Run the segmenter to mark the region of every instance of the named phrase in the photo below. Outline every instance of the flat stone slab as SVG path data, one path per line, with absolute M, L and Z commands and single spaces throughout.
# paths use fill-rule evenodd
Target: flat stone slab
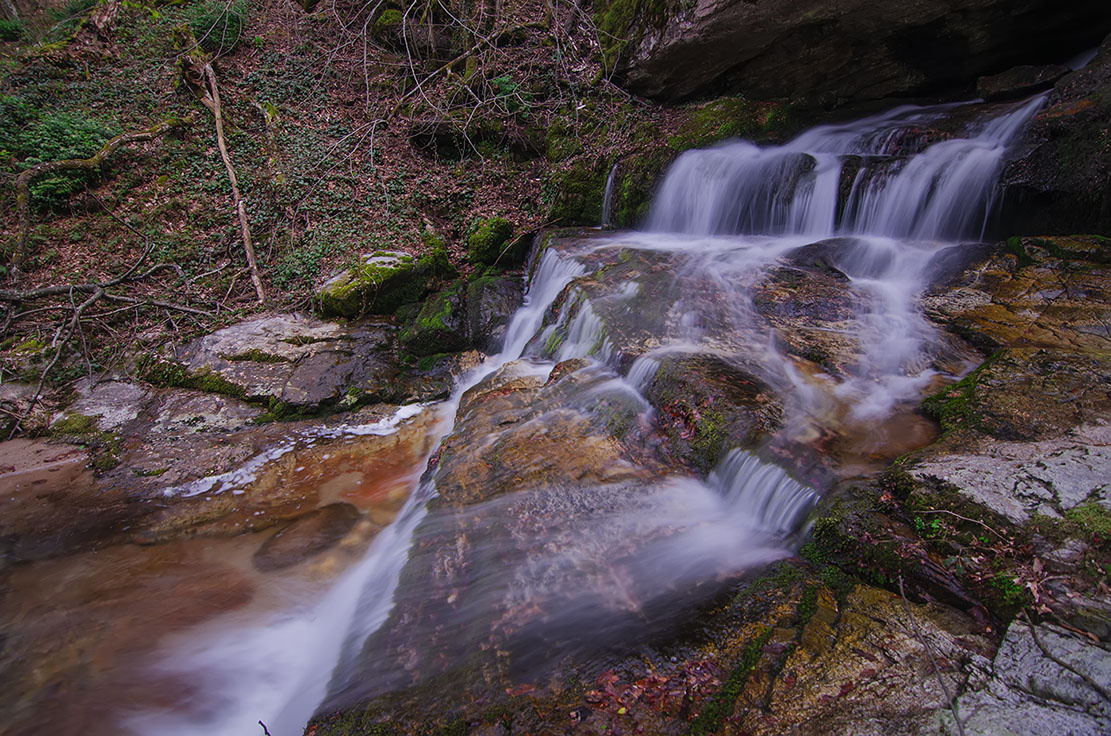
M 233 325 L 194 341 L 176 356 L 191 376 L 198 378 L 213 375 L 237 388 L 247 400 L 276 400 L 292 406 L 309 408 L 341 400 L 350 390 L 367 393 L 380 400 L 397 399 L 396 379 L 398 370 L 392 354 L 392 335 L 395 328 L 387 322 L 366 321 L 344 325 L 295 314 L 286 314 L 267 317 Z
M 1034 442 L 981 441 L 979 450 L 966 453 L 945 454 L 925 461 L 910 470 L 911 475 L 922 482 L 939 481 L 952 485 L 971 500 L 983 505 L 1017 524 L 1024 524 L 1036 513 L 1058 518 L 1065 511 L 1087 501 L 1094 501 L 1111 509 L 1111 426 L 1103 424 L 1076 427 L 1061 438 Z
M 1008 630 L 990 669 L 971 690 L 959 698 L 958 707 L 965 735 L 1042 736 L 1046 734 L 1106 734 L 1111 718 L 1111 704 L 1088 682 L 1075 672 L 1081 672 L 1106 690 L 1111 688 L 1111 652 L 1055 626 L 1044 624 L 1036 626 L 1037 640 L 1029 624 L 1015 620 Z M 952 714 L 942 710 L 940 717 L 943 733 L 952 733 Z M 1054 659 L 1067 663 L 1071 669 L 1063 667 Z

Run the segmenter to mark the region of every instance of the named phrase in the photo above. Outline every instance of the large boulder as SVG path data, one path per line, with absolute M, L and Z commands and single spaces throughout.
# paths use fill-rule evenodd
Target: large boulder
M 364 254 L 356 264 L 334 275 L 322 284 L 317 295 L 323 316 L 356 317 L 365 314 L 391 314 L 401 305 L 418 301 L 426 293 L 428 276 L 421 263 L 408 254 L 390 251 L 379 251 L 371 254 Z
M 523 282 L 515 275 L 482 274 L 469 278 L 458 279 L 427 299 L 415 317 L 408 323 L 399 336 L 404 349 L 416 356 L 426 356 L 475 348 L 492 354 L 500 348 L 506 327 L 523 298 Z
M 393 334 L 396 328 L 387 322 L 368 320 L 344 325 L 295 314 L 270 316 L 233 325 L 193 341 L 167 361 L 156 361 L 149 366 L 145 375 L 152 383 L 202 389 L 269 405 L 272 410 L 304 412 L 374 400 L 387 401 L 407 398 L 406 388 L 396 380 L 399 370 L 393 354 Z
M 914 0 L 764 0 L 699 0 L 689 3 L 637 3 L 632 0 L 609 0 L 597 6 L 596 14 L 606 52 L 631 90 L 650 97 L 674 100 L 730 89 L 758 98 L 792 97 L 828 104 L 931 92 L 972 83 L 980 75 L 1000 72 L 1018 63 L 1055 63 L 1097 43 L 1111 28 L 1111 16 L 1102 0 L 1083 0 L 1065 6 L 1045 0 L 1025 0 L 1017 4 L 992 0 L 953 0 L 925 3 Z

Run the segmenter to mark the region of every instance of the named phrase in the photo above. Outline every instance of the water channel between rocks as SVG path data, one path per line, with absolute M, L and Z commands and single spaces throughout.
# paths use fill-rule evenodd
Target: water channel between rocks
M 62 577 L 135 576 L 148 567 L 164 580 L 141 583 L 142 606 L 164 587 L 171 598 L 211 599 L 205 611 L 186 616 L 167 600 L 115 635 L 129 674 L 118 685 L 130 704 L 116 716 L 136 734 L 248 734 L 263 721 L 274 736 L 299 735 L 312 715 L 411 688 L 449 684 L 475 668 L 502 669 L 518 681 L 540 681 L 550 669 L 568 661 L 597 661 L 679 626 L 684 615 L 743 575 L 793 553 L 812 504 L 836 480 L 866 472 L 931 438 L 932 426 L 913 411 L 924 392 L 969 370 L 971 357 L 924 318 L 917 298 L 959 268 L 990 233 L 1005 149 L 1042 102 L 1038 98 L 1008 106 L 903 108 L 849 124 L 817 128 L 780 147 L 761 148 L 739 140 L 682 155 L 665 175 L 644 232 L 590 233 L 544 240 L 533 259 L 526 302 L 509 324 L 502 352 L 472 371 L 442 405 L 402 411 L 365 428 L 301 434 L 260 454 L 243 472 L 170 488 L 169 495 L 234 494 L 237 483 L 312 484 L 321 505 L 342 499 L 361 509 L 363 517 L 340 546 L 288 572 L 259 572 L 249 564 L 259 535 L 103 552 L 86 559 L 39 564 L 74 567 Z M 414 425 L 401 461 L 360 467 L 359 436 L 381 437 Z M 197 561 L 177 582 L 167 568 Z M 122 643 L 129 635 L 159 642 L 141 647 Z

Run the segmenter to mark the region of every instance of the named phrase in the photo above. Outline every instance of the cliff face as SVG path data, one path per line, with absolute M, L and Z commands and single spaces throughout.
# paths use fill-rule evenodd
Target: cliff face
M 616 57 L 617 73 L 634 92 L 663 100 L 677 100 L 729 90 L 760 98 L 789 97 L 826 105 L 924 93 L 971 84 L 977 76 L 1002 70 L 1017 63 L 1058 62 L 1082 48 L 1096 45 L 1111 28 L 1111 12 L 1106 3 L 1091 0 L 1062 4 L 1038 0 L 1005 3 L 998 0 L 945 0 L 939 3 L 916 0 L 761 0 L 707 0 L 669 5 L 633 0 L 612 0 L 596 14 L 611 57 Z

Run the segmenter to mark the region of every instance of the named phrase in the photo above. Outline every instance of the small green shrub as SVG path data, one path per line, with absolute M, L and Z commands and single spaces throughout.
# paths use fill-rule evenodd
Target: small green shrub
M 17 41 L 21 39 L 24 31 L 23 25 L 19 21 L 5 20 L 0 20 L 0 40 L 5 41 Z
M 395 40 L 400 30 L 403 20 L 403 15 L 401 11 L 396 9 L 386 9 L 375 21 L 372 28 L 372 33 L 374 37 L 382 41 L 390 41 Z
M 190 18 L 190 26 L 195 37 L 203 49 L 217 56 L 225 55 L 232 52 L 242 38 L 246 12 L 245 4 L 238 2 L 228 4 L 217 2 L 209 2 L 193 9 Z
M 10 142 L 13 148 L 9 152 L 22 161 L 21 167 L 25 169 L 42 162 L 70 159 L 80 159 L 92 157 L 116 132 L 113 126 L 105 122 L 64 112 L 54 112 L 45 115 L 18 131 Z M 72 171 L 59 173 L 36 179 L 30 188 L 33 200 L 40 206 L 51 208 L 61 205 L 73 194 L 86 188 L 95 174 L 89 171 Z M 12 110 L 18 117 L 21 113 L 16 104 Z

